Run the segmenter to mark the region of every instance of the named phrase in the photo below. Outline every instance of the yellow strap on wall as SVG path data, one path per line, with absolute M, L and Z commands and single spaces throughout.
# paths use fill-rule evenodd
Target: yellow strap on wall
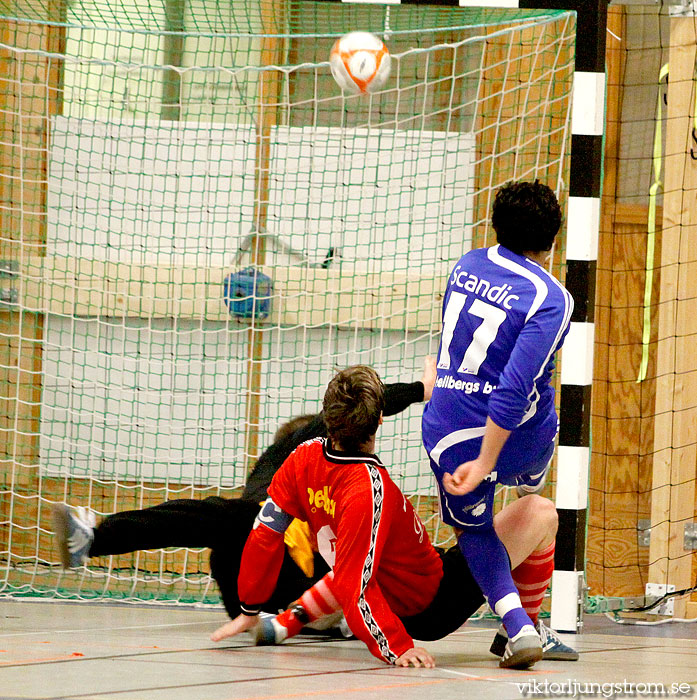
M 643 312 L 642 355 L 637 383 L 642 382 L 646 377 L 648 365 L 651 330 L 651 301 L 653 282 L 656 222 L 656 203 L 658 194 L 664 185 L 661 180 L 662 158 L 662 96 L 659 88 L 656 113 L 656 124 L 654 136 L 653 159 L 653 182 L 649 191 L 649 208 L 647 230 L 648 228 L 645 271 L 646 269 Z M 665 63 L 661 68 L 659 74 L 659 87 L 669 72 L 669 64 Z M 696 105 L 695 123 L 697 124 L 697 103 Z

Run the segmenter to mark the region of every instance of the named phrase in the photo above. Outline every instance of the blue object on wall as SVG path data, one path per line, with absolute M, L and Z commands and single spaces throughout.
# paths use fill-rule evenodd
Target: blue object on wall
M 271 278 L 251 266 L 237 272 L 228 274 L 224 280 L 224 301 L 233 315 L 240 318 L 267 318 L 271 311 L 271 302 L 273 287 Z

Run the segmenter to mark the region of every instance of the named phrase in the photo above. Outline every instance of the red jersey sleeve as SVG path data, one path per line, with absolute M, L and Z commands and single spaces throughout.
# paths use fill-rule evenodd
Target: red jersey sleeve
M 303 465 L 303 451 L 304 445 L 300 445 L 286 460 L 274 476 L 268 489 L 268 494 L 278 506 L 295 518 L 305 519 L 298 497 L 298 474 Z
M 271 529 L 265 524 L 255 521 L 255 525 L 246 542 L 241 559 L 238 581 L 238 594 L 242 611 L 245 615 L 257 615 L 261 607 L 271 596 L 275 588 L 284 556 L 284 534 Z
M 270 598 L 276 586 L 285 551 L 284 532 L 294 517 L 288 512 L 296 510 L 293 506 L 293 479 L 288 478 L 294 467 L 294 452 L 284 463 L 275 476 L 269 489 L 269 497 L 262 507 L 256 519 L 243 551 L 238 579 L 238 592 L 241 608 L 244 614 L 253 615 L 258 613 L 262 604 Z
M 340 521 L 337 535 L 335 572 L 333 590 L 344 611 L 349 626 L 353 633 L 366 644 L 373 655 L 380 659 L 393 664 L 401 655 L 414 646 L 413 640 L 406 631 L 402 623 L 389 606 L 375 577 L 386 538 L 389 534 L 392 509 L 403 505 L 394 503 L 394 492 L 386 491 L 381 470 L 373 465 L 366 465 L 365 485 L 354 494 Z

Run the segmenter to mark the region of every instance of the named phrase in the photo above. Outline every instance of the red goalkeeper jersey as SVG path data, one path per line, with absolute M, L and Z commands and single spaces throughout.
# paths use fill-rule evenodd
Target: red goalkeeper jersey
M 268 503 L 261 512 L 244 549 L 239 578 L 239 593 L 243 609 L 252 612 L 269 597 L 275 586 L 283 555 L 283 529 L 291 516 L 308 522 L 316 535 L 319 551 L 334 570 L 333 592 L 342 607 L 348 623 L 355 636 L 364 641 L 375 656 L 391 663 L 414 645 L 399 618 L 422 612 L 434 598 L 442 575 L 442 563 L 413 507 L 394 483 L 377 457 L 364 453 L 351 454 L 332 450 L 323 437 L 302 444 L 290 455 L 274 477 L 268 492 L 276 508 Z

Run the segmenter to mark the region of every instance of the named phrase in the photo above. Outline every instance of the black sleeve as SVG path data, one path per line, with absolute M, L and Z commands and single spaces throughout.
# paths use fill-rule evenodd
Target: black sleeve
M 410 383 L 394 383 L 385 385 L 385 401 L 384 416 L 389 416 L 394 415 L 403 411 L 413 403 L 422 402 L 424 399 L 424 384 L 420 381 Z
M 281 440 L 272 444 L 261 454 L 249 475 L 241 498 L 248 500 L 252 500 L 258 503 L 267 498 L 267 490 L 273 477 L 288 456 L 302 443 L 313 438 L 326 436 L 326 429 L 320 413 L 312 419 L 308 424 Z

